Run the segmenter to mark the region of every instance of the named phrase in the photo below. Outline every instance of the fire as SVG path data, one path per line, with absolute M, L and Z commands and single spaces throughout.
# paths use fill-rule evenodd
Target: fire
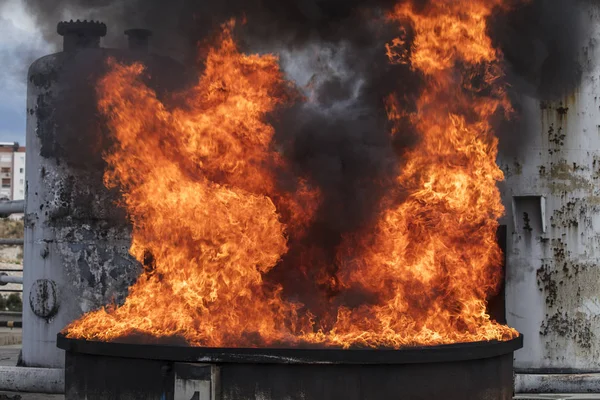
M 240 54 L 232 35 L 233 23 L 225 24 L 219 42 L 207 53 L 205 70 L 195 87 L 177 96 L 179 107 L 167 107 L 143 82 L 143 66 L 113 64 L 111 72 L 98 84 L 99 105 L 118 144 L 106 157 L 109 167 L 104 178 L 108 186 L 119 186 L 134 228 L 131 252 L 146 268 L 131 290 L 124 304 L 90 312 L 64 330 L 69 337 L 109 341 L 139 334 L 147 338 L 180 338 L 190 345 L 218 347 L 293 346 L 297 345 L 391 347 L 442 344 L 486 340 L 508 340 L 518 335 L 515 330 L 492 321 L 486 313 L 486 300 L 499 283 L 501 254 L 495 239 L 498 218 L 504 213 L 496 183 L 504 178 L 496 163 L 497 143 L 490 120 L 496 113 L 511 111 L 502 83 L 502 58 L 486 33 L 486 21 L 501 0 L 456 1 L 438 0 L 418 9 L 409 2 L 399 3 L 387 17 L 391 22 L 410 26 L 415 36 L 409 49 L 406 37 L 400 37 L 386 45 L 390 62 L 406 63 L 423 75 L 426 84 L 413 114 L 405 113 L 393 92 L 385 100 L 391 126 L 390 136 L 400 133 L 399 120 L 408 116 L 421 136 L 418 144 L 406 152 L 394 189 L 381 201 L 377 223 L 343 239 L 336 252 L 337 269 L 333 277 L 316 275 L 317 284 L 335 289 L 326 302 L 328 319 L 284 295 L 283 285 L 265 278 L 288 251 L 305 251 L 299 244 L 318 208 L 321 194 L 303 177 L 296 178 L 293 191 L 280 189 L 275 171 L 294 175 L 273 145 L 274 127 L 267 122 L 268 114 L 289 103 L 303 100 L 281 74 L 276 56 Z M 364 301 L 351 306 L 334 298 L 341 291 L 361 292 Z M 321 257 L 314 253 L 302 255 L 310 262 Z

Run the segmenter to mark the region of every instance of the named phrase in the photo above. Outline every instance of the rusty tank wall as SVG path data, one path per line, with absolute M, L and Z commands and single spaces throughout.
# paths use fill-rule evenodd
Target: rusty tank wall
M 600 53 L 594 46 L 600 39 L 600 14 L 598 6 L 590 6 L 588 17 L 594 20 L 595 30 L 587 42 L 582 44 L 580 60 L 583 72 L 581 83 L 577 89 L 558 100 L 550 101 L 524 99 L 525 117 L 530 128 L 514 155 L 501 157 L 500 164 L 507 178 L 501 189 L 507 212 L 502 222 L 508 224 L 506 303 L 508 323 L 524 335 L 524 348 L 515 354 L 516 372 L 555 373 L 584 372 L 600 372 L 600 68 L 595 60 L 599 59 Z
M 140 265 L 128 254 L 131 229 L 124 210 L 117 206 L 120 194 L 115 190 L 107 190 L 103 184 L 104 163 L 102 155 L 111 145 L 110 137 L 97 110 L 94 83 L 108 69 L 106 61 L 109 57 L 125 62 L 142 61 L 149 69 L 148 80 L 162 89 L 174 88 L 182 84 L 185 74 L 182 66 L 170 59 L 136 51 L 105 49 L 97 47 L 63 52 L 44 57 L 33 63 L 28 73 L 27 128 L 27 187 L 25 227 L 23 337 L 22 361 L 25 366 L 58 367 L 64 366 L 64 352 L 56 348 L 56 334 L 82 314 L 112 302 L 122 302 L 126 296 L 127 289 L 139 275 Z

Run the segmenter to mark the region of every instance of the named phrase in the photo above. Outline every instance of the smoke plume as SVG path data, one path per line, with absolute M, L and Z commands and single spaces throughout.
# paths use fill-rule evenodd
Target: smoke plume
M 536 0 L 528 2 L 514 1 L 509 12 L 495 14 L 490 22 L 490 35 L 494 41 L 495 46 L 502 50 L 507 64 L 506 70 L 509 87 L 509 95 L 516 112 L 509 121 L 502 121 L 497 128 L 500 139 L 499 150 L 506 158 L 515 155 L 523 148 L 523 144 L 534 130 L 529 119 L 522 117 L 537 110 L 530 110 L 533 105 L 523 101 L 523 96 L 544 101 L 557 100 L 571 93 L 581 82 L 582 74 L 594 66 L 587 60 L 581 60 L 582 48 L 588 45 L 591 38 L 592 19 L 587 13 L 592 2 L 584 0 Z
M 589 34 L 591 22 L 585 14 L 584 2 L 568 0 L 545 0 L 515 4 L 509 12 L 496 14 L 491 22 L 491 34 L 496 46 L 502 50 L 509 67 L 508 72 L 511 83 L 522 93 L 536 96 L 547 99 L 567 94 L 571 90 L 578 84 L 583 70 L 579 58 L 579 54 Z
M 399 0 L 291 0 L 283 2 L 276 0 L 233 0 L 222 2 L 212 2 L 196 0 L 176 0 L 168 2 L 153 0 L 59 0 L 51 2 L 43 0 L 24 0 L 29 9 L 35 15 L 46 40 L 58 44 L 55 25 L 59 20 L 75 18 L 103 20 L 109 24 L 109 33 L 105 41 L 105 45 L 123 47 L 123 29 L 134 27 L 142 27 L 154 30 L 153 51 L 191 62 L 197 59 L 197 45 L 211 35 L 221 23 L 230 18 L 245 18 L 248 22 L 240 36 L 252 51 L 291 51 L 285 66 L 289 72 L 297 71 L 295 77 L 308 74 L 318 67 L 312 64 L 300 68 L 302 52 L 311 49 L 319 53 L 321 64 L 318 93 L 322 99 L 344 104 L 350 94 L 356 94 L 356 79 L 375 90 L 374 75 L 368 76 L 370 59 L 381 59 L 381 43 L 391 35 L 372 26 L 372 22 Z M 489 20 L 490 32 L 496 46 L 502 50 L 508 65 L 508 78 L 517 110 L 520 108 L 518 96 L 524 94 L 547 100 L 567 93 L 578 84 L 583 69 L 577 54 L 585 43 L 591 22 L 579 6 L 586 0 L 511 0 L 509 11 L 499 11 Z M 405 79 L 407 75 L 394 76 L 394 82 Z M 352 70 L 347 74 L 344 70 L 350 61 Z M 418 0 L 419 5 L 426 5 L 430 0 Z M 327 66 L 327 57 L 336 58 L 328 62 L 337 64 Z M 380 71 L 383 66 L 372 69 Z

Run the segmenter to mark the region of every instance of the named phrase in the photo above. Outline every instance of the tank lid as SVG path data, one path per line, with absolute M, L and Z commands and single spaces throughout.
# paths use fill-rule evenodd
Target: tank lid
M 64 37 L 63 50 L 69 51 L 81 48 L 96 48 L 100 47 L 100 38 L 105 36 L 107 32 L 107 28 L 104 23 L 97 21 L 78 20 L 76 21 L 71 20 L 67 22 L 65 21 L 58 23 L 57 28 L 57 33 Z
M 147 51 L 149 44 L 149 39 L 153 34 L 151 30 L 145 29 L 135 28 L 133 29 L 127 29 L 124 33 L 128 38 L 128 44 L 130 50 L 140 50 Z
M 75 21 L 71 20 L 67 22 L 65 21 L 58 23 L 57 30 L 58 34 L 62 36 L 73 34 L 84 36 L 93 36 L 104 37 L 107 32 L 107 28 L 105 24 L 101 22 L 97 21 L 86 21 L 88 20 L 81 21 L 79 20 Z

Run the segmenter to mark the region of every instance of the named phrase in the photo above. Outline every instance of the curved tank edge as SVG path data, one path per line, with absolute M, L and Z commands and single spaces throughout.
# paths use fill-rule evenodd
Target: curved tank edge
M 57 347 L 70 352 L 97 355 L 147 359 L 156 359 L 181 362 L 192 361 L 227 363 L 240 363 L 244 362 L 261 363 L 310 364 L 398 364 L 431 363 L 455 361 L 465 361 L 497 357 L 513 353 L 523 347 L 523 335 L 507 341 L 488 341 L 430 346 L 407 347 L 398 349 L 350 349 L 314 347 L 306 348 L 295 347 L 257 348 L 215 348 L 178 345 L 91 341 L 80 339 L 68 338 L 62 332 L 57 335 Z

